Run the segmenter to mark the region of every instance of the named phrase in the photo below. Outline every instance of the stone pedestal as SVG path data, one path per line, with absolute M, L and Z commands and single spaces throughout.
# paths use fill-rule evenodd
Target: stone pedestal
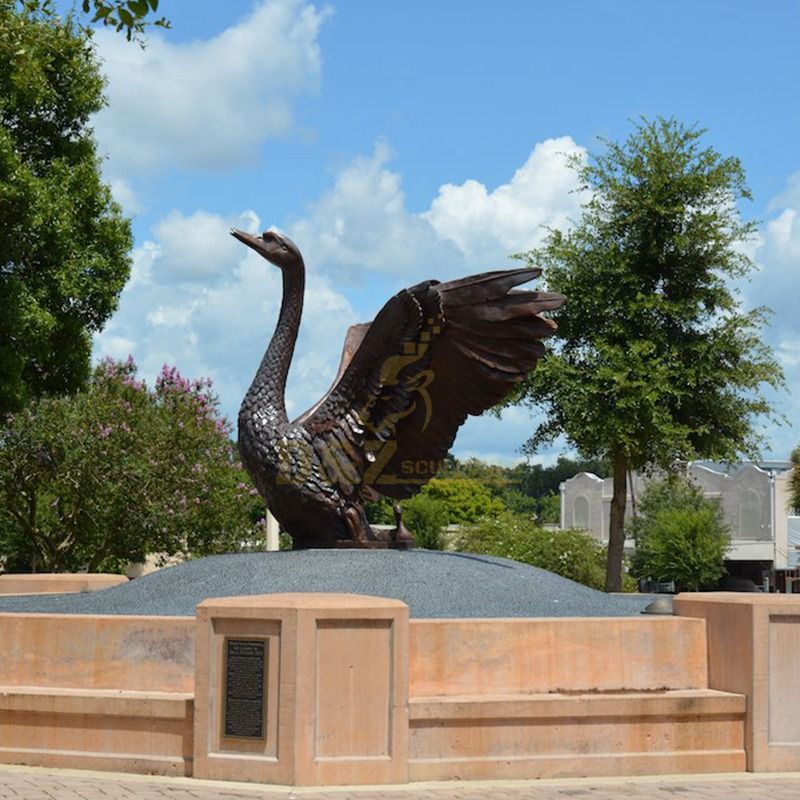
M 779 771 L 796 771 L 800 769 L 800 647 L 800 597 L 796 595 L 748 593 L 684 593 L 675 598 L 674 605 L 677 615 L 704 618 L 707 628 L 709 687 L 747 695 L 747 711 L 745 731 L 748 770 L 756 772 Z
M 276 594 L 206 600 L 198 606 L 195 707 L 194 770 L 195 777 L 295 785 L 400 783 L 408 779 L 408 607 L 399 601 L 356 595 L 332 594 Z

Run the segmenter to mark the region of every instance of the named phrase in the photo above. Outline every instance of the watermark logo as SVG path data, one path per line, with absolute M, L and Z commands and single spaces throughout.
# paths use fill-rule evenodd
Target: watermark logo
M 426 366 L 408 375 L 409 368 L 424 359 L 428 352 L 431 338 L 440 332 L 441 316 L 430 319 L 418 342 L 404 342 L 403 353 L 387 358 L 379 372 L 383 395 L 353 415 L 355 422 L 369 434 L 363 444 L 363 450 L 368 466 L 362 478 L 356 466 L 361 461 L 356 446 L 345 431 L 337 425 L 326 435 L 317 437 L 314 442 L 300 437 L 279 439 L 275 446 L 278 464 L 277 483 L 306 484 L 313 477 L 315 460 L 322 479 L 349 494 L 360 483 L 378 486 L 398 483 L 423 485 L 443 467 L 443 460 L 402 460 L 398 474 L 383 472 L 399 449 L 396 438 L 397 426 L 402 420 L 416 413 L 421 406 L 423 411 L 419 433 L 424 433 L 433 417 L 433 400 L 429 390 L 435 379 L 434 371 Z M 404 409 L 383 415 L 378 421 L 372 421 L 372 408 L 380 402 L 390 400 L 390 391 L 401 383 L 412 399 Z

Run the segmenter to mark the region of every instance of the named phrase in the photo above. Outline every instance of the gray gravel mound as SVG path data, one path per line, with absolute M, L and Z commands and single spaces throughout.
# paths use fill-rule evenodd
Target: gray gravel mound
M 409 606 L 411 617 L 428 618 L 596 616 L 624 616 L 637 614 L 653 599 L 644 595 L 619 596 L 605 594 L 541 569 L 502 558 L 461 553 L 414 550 L 309 550 L 263 553 L 219 555 L 190 561 L 102 591 L 69 595 L 20 596 L 0 598 L 0 612 L 194 616 L 196 606 L 206 598 L 287 592 L 344 592 L 400 599 Z

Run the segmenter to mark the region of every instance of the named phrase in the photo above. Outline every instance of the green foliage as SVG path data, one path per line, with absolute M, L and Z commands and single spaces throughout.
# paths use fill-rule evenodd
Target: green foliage
M 447 510 L 449 524 L 457 524 L 471 522 L 484 515 L 500 513 L 505 509 L 502 501 L 492 497 L 492 493 L 486 486 L 475 479 L 469 478 L 434 478 L 423 487 L 420 493 L 444 504 Z
M 525 517 L 506 512 L 497 516 L 485 517 L 469 525 L 464 525 L 456 536 L 455 547 L 460 551 L 505 557 L 545 569 L 593 588 L 602 589 L 605 575 L 605 549 L 585 532 L 571 530 L 563 531 L 542 529 Z
M 450 479 L 470 479 L 480 483 L 495 497 L 500 497 L 505 493 L 514 480 L 511 469 L 498 465 L 486 463 L 476 458 L 471 458 L 463 462 L 450 456 L 436 477 Z
M 91 118 L 103 105 L 103 80 L 87 33 L 54 13 L 49 3 L 26 2 L 21 9 L 11 0 L 0 0 L 0 239 L 0 417 L 23 407 L 32 397 L 73 391 L 85 384 L 90 372 L 91 334 L 99 330 L 112 313 L 131 269 L 128 254 L 132 244 L 129 224 L 100 177 L 100 164 L 90 126 Z
M 393 510 L 394 501 L 386 497 L 382 497 L 377 501 L 365 501 L 364 506 L 365 512 L 368 522 L 372 524 L 393 524 L 395 521 Z
M 782 370 L 760 337 L 766 310 L 743 311 L 730 281 L 744 277 L 755 268 L 741 245 L 755 233 L 754 223 L 741 222 L 735 203 L 749 196 L 741 164 L 699 144 L 704 131 L 660 118 L 653 122 L 642 121 L 625 143 L 607 143 L 607 151 L 588 163 L 574 162 L 585 190 L 592 192 L 578 224 L 569 232 L 552 231 L 542 248 L 521 257 L 545 269 L 549 289 L 564 293 L 570 301 L 554 313 L 559 337 L 517 396 L 544 412 L 544 420 L 528 444 L 531 449 L 564 433 L 583 455 L 611 461 L 615 482 L 611 513 L 607 589 L 618 589 L 621 576 L 626 472 L 655 465 L 667 468 L 676 460 L 703 458 L 725 461 L 755 454 L 761 439 L 753 423 L 758 415 L 771 412 L 762 385 L 781 386 Z
M 552 493 L 542 497 L 539 501 L 539 506 L 537 516 L 538 524 L 556 524 L 560 522 L 561 510 L 561 501 L 560 494 Z
M 610 474 L 610 464 L 604 459 L 573 459 L 563 456 L 559 456 L 556 463 L 548 467 L 544 467 L 540 464 L 520 464 L 511 469 L 511 478 L 519 487 L 524 494 L 538 498 L 542 498 L 548 495 L 559 494 L 561 483 L 581 472 L 588 472 L 604 478 Z
M 541 501 L 538 499 L 524 494 L 514 489 L 510 489 L 503 493 L 500 498 L 506 508 L 514 513 L 538 518 Z
M 790 478 L 790 503 L 791 509 L 800 514 L 800 445 L 791 453 L 791 460 L 793 464 L 792 474 Z
M 81 5 L 83 13 L 93 13 L 92 22 L 100 22 L 107 27 L 113 27 L 117 32 L 124 31 L 128 42 L 133 39 L 141 41 L 141 36 L 147 27 L 154 26 L 168 29 L 172 24 L 164 17 L 151 19 L 149 15 L 157 13 L 160 0 L 82 0 Z
M 449 514 L 447 504 L 424 493 L 420 493 L 402 503 L 404 524 L 413 535 L 415 546 L 430 550 L 444 550 L 443 530 L 447 526 Z
M 207 380 L 188 382 L 173 369 L 164 368 L 152 391 L 136 378 L 132 359 L 125 363 L 104 362 L 96 369 L 87 389 L 67 398 L 43 398 L 11 418 L 0 434 L 0 553 L 8 559 L 8 568 L 49 571 L 113 571 L 150 553 L 201 555 L 250 547 L 263 535 L 263 526 L 253 522 L 263 514 L 263 504 L 233 454 L 227 423 L 218 417 L 218 404 Z
M 679 591 L 713 587 L 725 573 L 724 558 L 730 544 L 729 530 L 724 521 L 719 503 L 705 499 L 700 489 L 681 477 L 671 476 L 665 480 L 650 482 L 642 495 L 640 503 L 640 513 L 628 526 L 630 533 L 636 540 L 636 551 L 632 560 L 631 573 L 638 578 L 652 578 L 659 581 L 674 581 Z

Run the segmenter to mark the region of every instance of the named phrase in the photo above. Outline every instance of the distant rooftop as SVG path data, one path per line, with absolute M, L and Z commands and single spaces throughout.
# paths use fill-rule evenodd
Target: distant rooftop
M 717 472 L 728 473 L 732 472 L 748 464 L 751 464 L 766 472 L 775 473 L 784 472 L 793 468 L 792 462 L 787 460 L 772 460 L 745 462 L 727 463 L 697 460 L 691 463 Z

